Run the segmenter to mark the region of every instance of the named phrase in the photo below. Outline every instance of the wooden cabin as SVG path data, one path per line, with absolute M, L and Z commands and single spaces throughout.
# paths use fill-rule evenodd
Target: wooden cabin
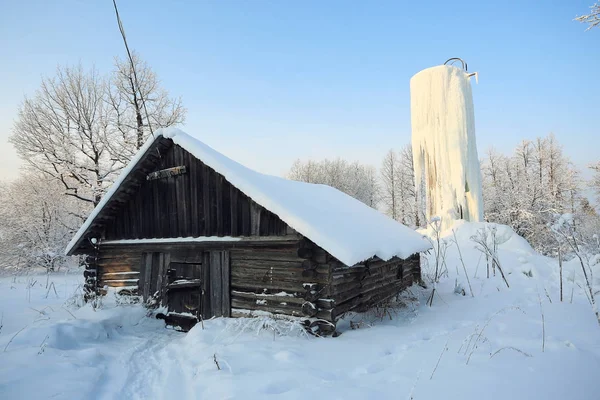
M 340 316 L 349 311 L 363 311 L 393 296 L 420 279 L 419 253 L 428 249 L 429 245 L 419 234 L 332 187 L 292 181 L 255 172 L 226 157 L 192 137 L 178 130 L 164 130 L 149 140 L 125 169 L 73 238 L 66 250 L 67 255 L 84 254 L 88 256 L 85 287 L 88 293 L 105 294 L 108 287 L 118 287 L 140 295 L 147 304 L 161 305 L 168 309 L 167 318 L 182 326 L 189 326 L 200 319 L 275 314 L 299 318 L 322 334 L 332 333 Z

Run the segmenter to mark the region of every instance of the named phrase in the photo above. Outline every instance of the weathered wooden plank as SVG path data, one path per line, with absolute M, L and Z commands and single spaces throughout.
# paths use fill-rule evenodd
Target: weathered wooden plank
M 240 220 L 240 235 L 245 236 L 251 236 L 250 223 L 250 201 L 249 197 L 241 193 L 238 199 L 239 208 L 238 213 L 238 217 Z
M 106 287 L 104 286 L 113 287 L 127 287 L 138 286 L 140 280 L 136 279 L 132 279 L 130 280 L 102 280 L 98 281 L 98 287 Z
M 149 298 L 151 281 L 152 275 L 152 271 L 153 253 L 146 253 L 144 258 L 143 275 L 143 281 L 141 293 L 143 294 L 143 301 L 145 302 Z
M 257 290 L 262 292 L 266 290 L 270 290 L 279 291 L 304 293 L 306 290 L 302 282 L 288 282 L 284 281 L 276 282 L 271 281 L 265 282 L 251 282 L 241 279 L 241 280 L 234 276 L 231 276 L 231 288 L 240 291 Z
M 244 273 L 260 275 L 267 273 L 286 274 L 301 276 L 302 273 L 307 272 L 317 275 L 325 275 L 330 279 L 330 270 L 325 266 L 319 266 L 310 270 L 304 269 L 300 263 L 288 261 L 268 260 L 244 260 L 236 259 L 231 261 L 232 269 L 240 273 Z M 310 274 L 304 276 L 311 276 Z
M 250 236 L 260 236 L 260 229 L 261 211 L 262 207 L 255 203 L 254 201 L 250 200 Z
M 212 227 L 211 220 L 212 222 L 211 216 L 210 191 L 210 178 L 209 180 L 210 173 L 209 168 L 203 164 L 202 167 L 202 190 L 203 206 L 204 228 L 204 235 L 208 236 L 213 233 Z
M 166 204 L 164 203 L 164 199 L 166 195 L 164 191 L 165 182 L 159 181 L 153 181 L 149 183 L 152 188 L 153 204 L 154 202 L 152 217 L 154 221 L 154 230 L 146 236 L 148 237 L 162 236 L 166 230 L 165 224 Z
M 270 260 L 268 256 L 264 256 L 264 259 L 248 259 L 232 258 L 231 262 L 233 267 L 238 267 L 242 268 L 246 267 L 248 268 L 267 269 L 271 268 L 292 269 L 296 269 L 300 272 L 304 270 L 301 262 L 297 261 Z
M 137 271 L 130 271 L 132 272 L 128 272 L 106 273 L 102 273 L 97 277 L 102 280 L 106 280 L 133 279 L 139 279 L 140 273 Z M 90 271 L 86 271 L 84 272 L 89 272 Z M 92 275 L 90 276 L 94 276 L 96 275 Z M 85 273 L 84 274 L 85 277 Z
M 250 271 L 242 268 L 232 268 L 231 273 L 232 278 L 238 281 L 244 281 L 256 283 L 279 282 L 288 282 L 292 283 L 297 282 L 302 284 L 307 282 L 328 284 L 329 280 L 327 275 L 314 274 L 310 276 L 304 275 L 303 271 L 298 271 L 290 272 L 255 270 Z
M 103 252 L 101 257 L 96 260 L 97 265 L 102 265 L 125 264 L 129 264 L 137 262 L 141 256 L 141 253 L 136 249 L 128 252 L 122 251 L 119 249 L 114 249 L 114 254 L 111 252 Z
M 170 198 L 169 201 L 169 236 L 166 237 L 179 237 L 179 223 L 178 208 L 179 206 L 177 198 L 176 181 L 176 177 L 170 177 L 165 180 L 167 181 Z
M 152 261 L 150 278 L 149 287 L 148 293 L 151 298 L 158 290 L 159 292 L 158 280 L 160 265 L 162 257 L 162 253 L 154 252 L 152 255 Z
M 297 246 L 293 245 L 289 246 L 285 246 L 269 247 L 261 249 L 249 248 L 236 248 L 231 250 L 231 256 L 232 260 L 247 260 L 272 261 L 295 262 L 301 263 L 305 260 L 297 256 Z M 260 241 L 268 238 L 273 238 L 274 236 L 268 237 L 261 237 Z
M 239 236 L 239 221 L 238 212 L 239 208 L 238 203 L 238 195 L 239 191 L 232 185 L 230 185 L 230 189 L 231 207 L 230 205 L 231 235 L 234 236 Z
M 219 174 L 215 174 L 215 208 L 216 230 L 216 236 L 223 236 L 223 223 L 224 225 L 223 216 L 223 181 L 223 176 Z
M 165 288 L 168 282 L 167 276 L 167 272 L 169 268 L 170 264 L 170 253 L 161 253 L 161 258 L 159 266 L 159 272 L 158 277 L 157 286 L 159 293 L 159 299 L 162 304 L 165 300 Z
M 211 235 L 218 235 L 218 231 L 217 227 L 218 223 L 217 208 L 217 182 L 217 175 L 213 169 L 209 167 L 209 176 L 208 174 L 209 182 L 208 184 L 209 188 L 209 200 L 210 212 L 209 212 L 211 228 Z
M 145 178 L 150 181 L 153 180 L 166 178 L 173 177 L 187 173 L 186 165 L 181 165 L 183 166 L 178 166 L 164 169 L 149 173 Z
M 160 234 L 156 237 L 170 237 L 170 214 L 171 210 L 170 201 L 170 196 L 169 191 L 170 187 L 167 181 L 159 180 L 156 184 L 158 189 L 160 201 L 160 209 L 155 210 L 155 212 L 159 213 L 159 217 L 161 221 L 161 229 Z
M 140 272 L 140 261 L 138 258 L 137 264 L 131 265 L 133 264 L 119 265 L 99 266 L 97 271 L 102 271 L 102 273 L 115 273 L 136 272 Z
M 138 293 L 142 293 L 143 294 L 146 270 L 145 266 L 146 264 L 146 256 L 148 255 L 144 252 L 138 262 L 138 269 L 140 272 L 138 284 Z
M 190 234 L 193 236 L 197 236 L 201 235 L 201 231 L 199 227 L 201 216 L 198 214 L 200 209 L 199 204 L 200 200 L 198 190 L 200 176 L 198 176 L 198 163 L 192 155 L 188 153 L 187 155 L 190 168 L 190 174 L 188 179 L 190 202 Z
M 222 234 L 225 236 L 231 236 L 231 208 L 231 186 L 229 182 L 224 178 L 221 190 L 222 196 L 222 221 L 223 227 Z
M 231 291 L 231 298 L 243 299 L 247 299 L 254 302 L 263 300 L 268 302 L 277 304 L 281 303 L 302 305 L 306 300 L 303 298 L 297 297 L 293 295 L 289 295 L 265 294 L 258 294 L 253 292 L 237 291 Z
M 177 230 L 172 233 L 172 237 L 183 237 L 187 236 L 185 233 L 185 224 L 183 208 L 188 206 L 184 201 L 183 194 L 182 179 L 181 181 L 182 176 L 176 176 L 169 179 L 173 179 L 173 183 L 175 194 L 175 199 L 177 206 Z M 173 162 L 178 166 L 181 162 L 181 149 L 177 144 L 173 150 Z
M 128 204 L 128 208 L 126 210 L 128 224 L 125 226 L 128 237 L 137 238 L 137 232 L 139 228 L 139 222 L 136 217 L 137 211 L 136 213 L 135 195 L 132 199 Z
M 274 305 L 256 304 L 256 302 L 248 301 L 244 301 L 238 298 L 232 298 L 231 302 L 232 308 L 235 308 L 249 310 L 257 310 L 274 313 L 275 314 L 283 314 L 302 317 L 304 315 L 302 311 L 301 306 L 297 305 Z
M 222 265 L 221 252 L 217 251 L 210 251 L 210 272 L 211 290 L 210 294 L 212 307 L 212 315 L 217 316 L 222 316 L 223 301 L 222 303 L 223 296 L 222 289 L 223 291 L 222 282 Z
M 231 314 L 231 293 L 230 282 L 231 276 L 229 251 L 222 251 L 221 275 L 222 283 L 222 315 L 225 317 L 229 317 Z
M 203 262 L 202 267 L 203 285 L 202 308 L 202 314 L 203 318 L 207 319 L 211 317 L 213 308 L 212 303 L 212 299 L 210 294 L 212 289 L 210 275 L 210 252 L 203 252 Z

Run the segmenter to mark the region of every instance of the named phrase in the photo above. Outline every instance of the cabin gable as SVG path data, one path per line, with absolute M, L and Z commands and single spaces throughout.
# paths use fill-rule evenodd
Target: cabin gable
M 103 240 L 167 238 L 211 236 L 280 236 L 292 231 L 279 217 L 258 204 L 231 184 L 225 178 L 181 147 L 172 143 L 169 138 L 170 145 L 143 174 L 139 175 L 137 185 L 133 188 L 122 192 L 119 206 L 112 210 L 112 216 L 102 228 L 100 236 Z

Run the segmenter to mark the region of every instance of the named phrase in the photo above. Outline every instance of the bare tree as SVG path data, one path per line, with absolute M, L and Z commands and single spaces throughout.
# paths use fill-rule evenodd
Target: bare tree
M 382 200 L 385 207 L 385 212 L 390 216 L 408 226 L 421 226 L 423 211 L 419 204 L 415 182 L 412 147 L 409 145 L 403 147 L 401 151 L 397 153 L 391 149 L 385 156 L 382 165 L 381 172 L 382 194 Z
M 106 137 L 110 134 L 109 111 L 105 98 L 108 83 L 93 69 L 86 72 L 80 65 L 75 67 L 59 67 L 55 77 L 43 79 L 40 87 L 33 98 L 26 98 L 19 108 L 18 115 L 10 141 L 15 147 L 20 157 L 31 167 L 60 182 L 68 195 L 95 206 L 99 201 L 108 181 L 117 169 L 116 162 L 112 161 L 106 147 Z
M 415 182 L 412 146 L 410 144 L 403 147 L 400 153 L 400 165 L 401 167 L 399 175 L 401 195 L 401 200 L 405 206 L 403 206 L 404 214 L 402 220 L 404 224 L 417 227 L 421 226 L 421 221 L 424 211 L 419 204 Z
M 380 186 L 378 180 L 377 172 L 375 167 L 371 166 L 366 166 L 364 169 L 364 182 L 365 192 L 364 196 L 365 200 L 365 204 L 373 208 L 377 208 L 380 201 Z
M 144 143 L 150 133 L 149 125 L 154 129 L 167 127 L 182 124 L 185 120 L 186 110 L 183 106 L 180 98 L 171 98 L 166 90 L 162 88 L 156 75 L 146 62 L 141 59 L 137 53 L 132 52 L 133 66 L 128 58 L 124 60 L 115 58 L 115 69 L 111 78 L 107 99 L 111 108 L 111 124 L 115 127 L 119 134 L 112 137 L 109 144 L 112 148 L 113 155 L 118 156 L 121 163 L 126 163 Z M 135 80 L 133 67 L 137 75 L 137 81 Z M 143 107 L 149 112 L 147 118 Z M 136 82 L 140 86 L 136 88 Z
M 399 220 L 401 216 L 399 195 L 399 180 L 400 162 L 397 154 L 391 149 L 385 156 L 382 164 L 381 173 L 382 188 L 381 195 L 385 208 L 386 213 L 395 220 Z
M 574 20 L 589 25 L 586 30 L 589 30 L 599 25 L 600 25 L 600 3 L 596 3 L 590 7 L 590 13 L 578 17 Z

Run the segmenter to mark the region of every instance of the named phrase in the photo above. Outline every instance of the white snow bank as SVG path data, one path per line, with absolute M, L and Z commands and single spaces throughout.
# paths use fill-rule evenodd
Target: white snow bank
M 462 218 L 468 221 L 483 221 L 483 207 L 480 169 L 476 145 L 473 101 L 471 87 L 468 74 L 461 69 L 453 66 L 443 65 L 426 69 L 413 76 L 410 81 L 412 140 L 416 183 L 420 187 L 425 183 L 427 200 L 426 215 L 428 219 L 434 216 L 442 216 L 442 227 L 447 227 L 455 220 Z
M 514 399 L 581 400 L 596 399 L 600 389 L 598 371 L 600 364 L 600 329 L 585 294 L 577 263 L 564 265 L 564 302 L 559 301 L 558 262 L 533 252 L 528 244 L 506 226 L 464 222 L 453 225 L 465 265 L 463 269 L 451 229 L 441 239 L 448 242 L 444 274 L 437 286 L 432 308 L 425 304 L 432 290 L 414 286 L 405 294 L 416 298 L 403 309 L 388 309 L 390 314 L 369 313 L 345 317 L 337 326 L 344 333 L 336 339 L 307 338 L 293 321 L 277 321 L 264 318 L 217 318 L 205 321 L 184 335 L 165 328 L 163 321 L 145 317 L 144 307 L 107 307 L 94 311 L 87 306 L 69 314 L 59 305 L 72 290 L 71 283 L 52 279 L 58 289 L 59 300 L 53 293 L 46 299 L 45 279 L 39 277 L 29 295 L 29 277 L 0 279 L 0 310 L 5 326 L 0 332 L 0 398 L 111 399 L 260 399 L 264 398 L 301 399 L 311 398 L 354 399 Z M 485 260 L 470 239 L 478 230 L 495 228 L 499 239 L 498 254 L 511 288 L 507 288 L 499 275 L 486 277 Z M 423 268 L 434 268 L 433 252 L 428 253 Z M 464 273 L 466 268 L 475 296 L 471 298 Z M 454 293 L 457 282 L 467 290 L 466 296 Z M 3 351 L 16 332 L 26 326 Z
M 171 139 L 217 172 L 221 174 L 234 186 L 250 197 L 257 203 L 277 215 L 291 227 L 323 248 L 346 265 L 350 266 L 374 256 L 387 260 L 395 256 L 406 258 L 413 254 L 427 250 L 430 246 L 418 233 L 340 191 L 329 186 L 293 181 L 278 177 L 262 174 L 247 168 L 221 154 L 197 139 L 177 129 L 165 129 L 155 133 L 156 138 L 148 141 L 120 176 L 72 240 L 66 251 L 69 252 L 125 177 L 153 142 L 161 136 Z
M 509 249 L 511 253 L 517 252 L 529 255 L 539 256 L 527 241 L 516 233 L 512 228 L 506 225 L 482 222 L 467 222 L 463 220 L 456 221 L 446 229 L 441 232 L 441 236 L 450 239 L 454 239 L 453 230 L 456 235 L 458 242 L 464 245 L 474 246 L 476 244 L 470 239 L 483 229 L 489 232 L 494 228 L 497 243 L 501 249 Z M 418 231 L 431 237 L 432 231 L 431 227 Z

